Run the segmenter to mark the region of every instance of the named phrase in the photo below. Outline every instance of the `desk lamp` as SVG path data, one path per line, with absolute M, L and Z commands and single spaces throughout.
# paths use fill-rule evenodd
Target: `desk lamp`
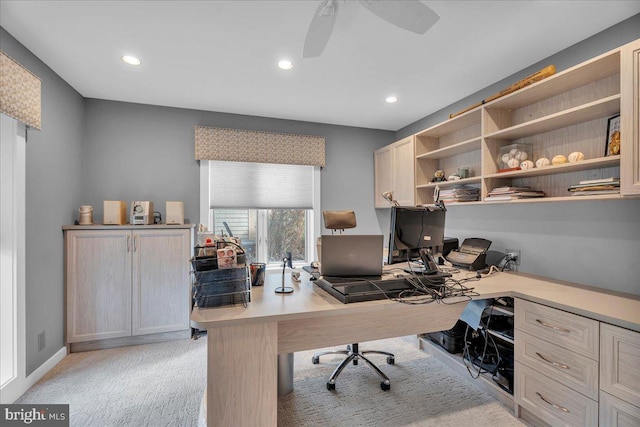
M 275 290 L 276 293 L 280 293 L 287 294 L 291 293 L 295 290 L 291 287 L 285 287 L 284 285 L 285 271 L 286 267 L 293 268 L 292 263 L 292 257 L 291 252 L 287 252 L 285 257 L 283 259 L 282 282 L 281 287 L 277 287 Z
M 392 192 L 388 191 L 386 191 L 381 194 L 383 198 L 395 206 L 399 206 L 399 204 L 395 199 L 394 201 Z

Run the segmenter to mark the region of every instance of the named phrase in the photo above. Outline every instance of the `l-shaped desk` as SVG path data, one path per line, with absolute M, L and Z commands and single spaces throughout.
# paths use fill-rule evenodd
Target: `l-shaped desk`
M 266 274 L 265 286 L 252 288 L 249 307 L 235 306 L 194 309 L 191 316 L 192 326 L 207 331 L 208 344 L 206 411 L 207 426 L 277 426 L 278 355 L 331 346 L 452 329 L 466 306 L 466 302 L 444 304 L 436 302 L 412 305 L 383 300 L 344 304 L 308 280 L 309 276 L 303 272 L 301 282 L 289 284 L 295 288 L 293 294 L 275 294 L 274 289 L 280 285 L 281 274 Z M 521 274 L 507 272 L 484 277 L 478 281 L 465 283 L 478 294 L 474 299 L 516 297 L 546 305 L 640 332 L 640 298 L 633 297 Z M 319 389 L 324 390 L 324 384 L 319 384 Z

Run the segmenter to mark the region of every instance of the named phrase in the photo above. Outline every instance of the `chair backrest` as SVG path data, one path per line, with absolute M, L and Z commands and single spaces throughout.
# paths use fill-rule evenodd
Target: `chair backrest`
M 332 230 L 332 235 L 335 230 L 345 231 L 344 229 L 352 228 L 356 228 L 356 219 L 354 211 L 344 210 L 346 211 L 323 211 L 323 216 L 325 228 Z

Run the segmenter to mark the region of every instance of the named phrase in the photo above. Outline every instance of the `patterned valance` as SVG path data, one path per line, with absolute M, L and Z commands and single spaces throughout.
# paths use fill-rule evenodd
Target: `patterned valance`
M 0 50 L 0 112 L 18 120 L 33 128 L 41 130 L 41 80 L 12 58 Z
M 261 163 L 291 164 L 298 165 L 325 166 L 325 137 L 291 134 L 282 134 L 278 133 L 195 126 L 195 160 L 210 160 Z

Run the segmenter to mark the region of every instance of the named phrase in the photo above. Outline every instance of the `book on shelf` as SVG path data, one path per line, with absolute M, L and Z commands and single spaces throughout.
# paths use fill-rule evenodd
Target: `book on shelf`
M 572 192 L 591 191 L 597 191 L 614 190 L 619 189 L 619 182 L 612 182 L 614 183 L 590 184 L 582 184 L 573 185 L 568 188 L 568 191 Z
M 620 193 L 619 188 L 618 189 L 604 190 L 595 190 L 579 191 L 573 192 L 572 191 L 571 196 L 588 196 L 592 195 L 613 194 L 618 194 Z
M 619 178 L 615 177 L 610 177 L 606 178 L 586 180 L 579 181 L 579 184 L 582 185 L 596 184 L 607 183 L 619 182 Z
M 524 187 L 506 186 L 503 186 L 501 187 L 496 187 L 491 190 L 490 194 L 499 194 L 512 193 L 524 191 L 529 191 L 532 189 L 528 186 Z
M 494 194 L 490 193 L 483 201 L 503 201 L 520 199 L 533 198 L 544 197 L 545 193 L 541 191 L 522 191 L 518 192 L 501 194 Z

